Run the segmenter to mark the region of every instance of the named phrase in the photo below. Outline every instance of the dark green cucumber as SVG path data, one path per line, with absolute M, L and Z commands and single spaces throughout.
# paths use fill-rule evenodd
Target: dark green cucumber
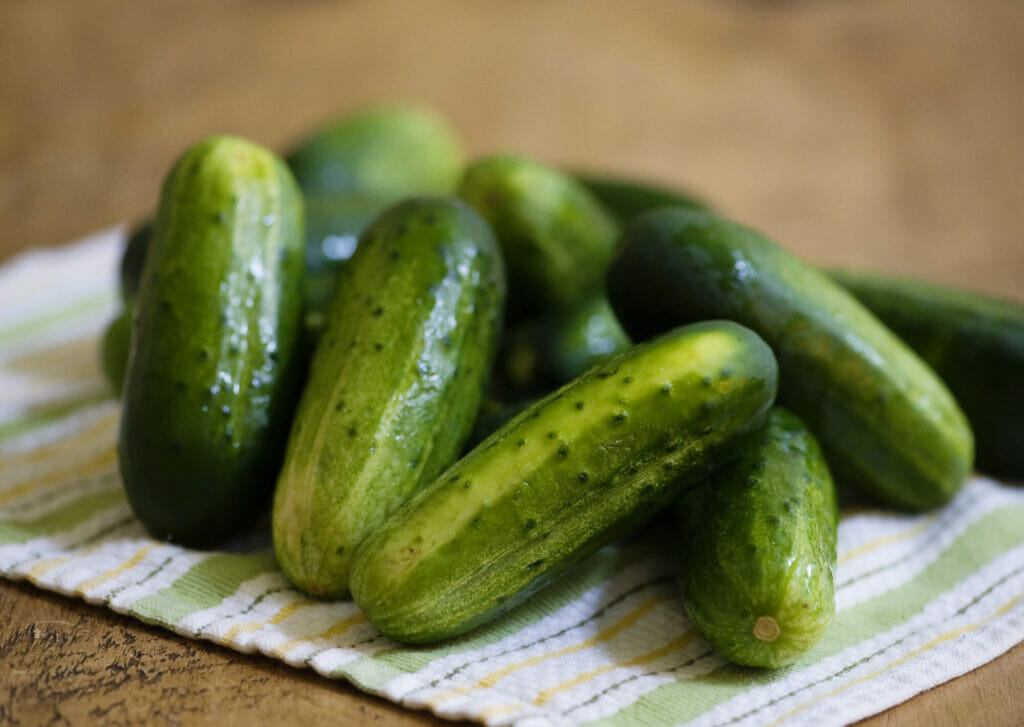
M 137 295 L 147 252 L 152 231 L 152 220 L 147 219 L 133 227 L 128 236 L 122 256 L 119 269 L 120 290 L 123 303 L 130 301 Z
M 602 175 L 583 172 L 574 175 L 616 219 L 620 225 L 624 226 L 642 213 L 661 207 L 679 207 L 697 209 L 708 209 L 709 205 L 691 193 L 635 179 Z
M 594 295 L 568 310 L 513 323 L 506 333 L 495 368 L 492 386 L 496 394 L 504 398 L 518 399 L 545 394 L 575 378 L 591 367 L 631 347 L 632 343 L 620 324 L 604 295 Z
M 609 297 L 626 330 L 637 339 L 681 323 L 708 318 L 731 318 L 757 331 L 773 347 L 781 368 L 780 401 L 803 419 L 821 442 L 834 476 L 894 506 L 919 509 L 942 505 L 956 492 L 972 469 L 973 441 L 966 419 L 948 390 L 928 366 L 857 301 L 828 278 L 755 231 L 704 212 L 664 208 L 642 215 L 628 227 L 609 273 Z
M 1024 304 L 995 298 L 975 292 L 915 279 L 878 274 L 831 271 L 830 276 L 855 296 L 931 365 L 948 386 L 965 412 L 975 435 L 977 468 L 989 474 L 1019 480 L 1024 478 L 1024 428 L 1020 420 L 1024 407 Z
M 467 168 L 457 193 L 478 210 L 493 226 L 506 261 L 509 279 L 509 308 L 513 318 L 565 310 L 600 292 L 619 227 L 592 195 L 574 178 L 557 170 L 521 157 L 502 155 L 478 160 Z
M 500 334 L 505 288 L 501 257 L 491 230 L 475 211 L 457 200 L 414 198 L 390 208 L 367 229 L 354 256 L 342 270 L 339 291 L 330 310 L 291 431 L 285 460 L 276 488 L 273 512 L 273 536 L 276 555 L 287 577 L 304 592 L 323 597 L 339 597 L 347 593 L 350 562 L 357 547 L 382 519 L 456 459 L 476 416 Z
M 618 353 L 628 350 L 633 344 L 619 322 L 605 295 L 595 295 L 569 310 L 550 316 L 542 333 L 542 368 L 550 381 L 557 385 L 563 384 L 583 374 L 586 370 Z
M 780 667 L 793 662 L 820 640 L 834 615 L 836 551 L 838 516 L 834 484 L 818 443 L 802 421 L 785 409 L 773 408 L 764 426 L 745 440 L 735 459 L 714 474 L 705 485 L 681 496 L 675 508 L 681 547 L 677 561 L 677 576 L 688 614 L 707 640 L 728 660 L 745 666 Z
M 123 387 L 125 371 L 130 351 L 132 319 L 132 305 L 127 305 L 117 316 L 108 323 L 101 340 L 100 357 L 101 369 L 111 391 L 115 396 L 119 397 Z
M 133 511 L 154 536 L 192 545 L 209 545 L 227 537 L 257 508 L 266 502 L 278 464 L 295 396 L 295 347 L 301 310 L 300 292 L 303 246 L 301 195 L 288 169 L 272 153 L 248 141 L 232 137 L 212 137 L 194 146 L 176 163 L 165 181 L 137 301 L 131 352 L 125 377 L 119 447 L 121 473 Z
M 304 314 L 304 326 L 313 343 L 321 332 L 327 312 L 337 288 L 339 270 L 355 252 L 361 234 L 377 216 L 393 203 L 390 197 L 353 192 L 344 194 L 307 196 L 305 200 L 306 219 L 305 271 L 303 284 Z
M 302 141 L 286 158 L 306 196 L 330 195 L 354 192 L 368 193 L 388 197 L 392 202 L 409 195 L 451 194 L 465 161 L 461 140 L 447 121 L 435 112 L 424 108 L 397 106 L 365 109 L 351 113 L 327 124 Z
M 738 434 L 758 425 L 774 399 L 777 370 L 771 351 L 759 337 L 739 325 L 722 321 L 685 327 L 617 356 L 522 412 L 450 468 L 385 521 L 361 546 L 352 565 L 351 590 L 356 603 L 382 634 L 399 642 L 428 643 L 465 632 L 507 611 L 609 541 L 653 515 L 687 487 L 703 480 Z

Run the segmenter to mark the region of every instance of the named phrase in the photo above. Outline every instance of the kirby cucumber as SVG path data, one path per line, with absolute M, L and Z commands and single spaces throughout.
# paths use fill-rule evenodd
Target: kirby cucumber
M 339 290 L 330 309 L 292 427 L 284 463 L 275 492 L 272 521 L 275 552 L 285 574 L 299 589 L 319 597 L 341 597 L 347 592 L 351 559 L 357 547 L 383 518 L 455 460 L 475 420 L 500 333 L 505 291 L 503 264 L 490 227 L 470 207 L 453 199 L 413 198 L 388 209 L 364 233 L 355 254 L 342 269 Z
M 927 365 L 856 300 L 821 273 L 755 231 L 701 211 L 663 208 L 640 216 L 627 229 L 609 273 L 609 297 L 627 332 L 640 340 L 653 333 L 692 320 L 726 317 L 751 327 L 772 346 L 780 363 L 780 401 L 801 417 L 822 444 L 834 476 L 891 505 L 911 509 L 931 508 L 947 502 L 969 474 L 973 460 L 973 437 L 965 417 L 949 391 Z
M 975 435 L 977 468 L 992 475 L 1020 480 L 1024 478 L 1024 429 L 1019 418 L 1024 411 L 1024 305 L 953 287 L 914 279 L 878 274 L 831 271 L 830 276 L 855 296 L 931 365 L 948 386 L 965 412 Z
M 506 332 L 492 379 L 492 387 L 501 397 L 517 399 L 545 394 L 575 378 L 591 367 L 631 347 L 632 343 L 620 324 L 604 295 L 594 295 L 569 309 L 514 323 Z
M 604 277 L 618 233 L 618 225 L 589 192 L 571 176 L 526 158 L 507 155 L 498 155 L 480 159 L 467 167 L 457 193 L 478 210 L 493 226 L 508 267 L 510 318 L 515 319 L 569 309 L 603 290 Z
M 277 468 L 295 396 L 295 353 L 301 306 L 303 220 L 301 195 L 287 167 L 274 154 L 242 138 L 212 137 L 195 145 L 174 165 L 164 184 L 137 298 L 130 357 L 125 375 L 119 445 L 120 470 L 133 511 L 154 536 L 190 545 L 208 545 L 226 537 L 266 500 Z
M 734 323 L 719 321 L 681 328 L 615 357 L 523 411 L 451 467 L 397 511 L 363 542 L 352 565 L 351 590 L 356 603 L 385 636 L 404 643 L 428 643 L 465 632 L 507 611 L 609 541 L 653 515 L 686 488 L 703 480 L 738 434 L 759 424 L 775 397 L 777 368 L 769 347 L 754 333 Z
M 329 122 L 301 141 L 286 157 L 304 194 L 309 196 L 345 194 L 353 192 L 366 193 L 387 197 L 393 202 L 410 195 L 445 195 L 453 192 L 464 161 L 462 142 L 447 120 L 430 110 L 413 106 L 388 106 L 358 110 Z
M 340 268 L 354 255 L 361 234 L 378 215 L 391 205 L 390 197 L 353 192 L 344 194 L 309 196 L 305 198 L 305 226 L 306 234 L 303 291 L 304 310 L 303 331 L 307 349 L 311 350 L 322 331 L 327 313 L 336 291 Z
M 119 277 L 121 297 L 123 302 L 128 302 L 134 299 L 137 295 L 147 252 L 152 231 L 152 220 L 148 219 L 136 225 L 130 230 L 122 255 L 119 268 Z
M 679 207 L 697 209 L 706 209 L 710 206 L 691 193 L 635 179 L 587 173 L 577 173 L 576 177 L 616 219 L 620 225 L 624 226 L 641 214 L 659 207 Z
M 765 425 L 745 439 L 735 458 L 717 472 L 703 486 L 681 496 L 674 509 L 682 547 L 677 560 L 677 577 L 687 612 L 707 640 L 728 660 L 745 666 L 778 667 L 791 663 L 821 639 L 835 612 L 834 580 L 838 515 L 834 485 L 820 447 L 805 425 L 793 414 L 779 407 L 770 410 Z
M 595 295 L 569 310 L 549 316 L 541 334 L 542 368 L 548 379 L 556 385 L 561 385 L 577 377 L 593 366 L 630 348 L 632 343 L 616 317 L 605 295 Z
M 133 304 L 128 303 L 115 318 L 110 321 L 105 329 L 101 339 L 100 354 L 101 369 L 112 394 L 119 398 L 123 388 L 125 372 L 130 351 Z

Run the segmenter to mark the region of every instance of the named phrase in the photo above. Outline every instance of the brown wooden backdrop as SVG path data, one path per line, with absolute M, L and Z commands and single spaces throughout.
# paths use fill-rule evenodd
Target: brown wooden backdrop
M 411 100 L 440 108 L 462 130 L 471 152 L 516 151 L 559 163 L 644 176 L 693 188 L 738 219 L 761 229 L 810 260 L 910 272 L 1024 300 L 1024 3 L 1016 0 L 810 0 L 804 2 L 717 0 L 344 1 L 152 2 L 9 0 L 0 4 L 0 261 L 27 247 L 58 244 L 101 227 L 141 217 L 153 207 L 163 173 L 183 148 L 210 132 L 241 133 L 281 150 L 327 116 L 378 100 Z M 432 716 L 404 711 L 312 674 L 166 634 L 89 606 L 36 591 L 23 583 L 0 583 L 0 723 L 274 723 L 328 721 L 358 725 L 438 724 Z M 877 719 L 877 723 L 1016 723 L 1022 715 L 1024 646 Z

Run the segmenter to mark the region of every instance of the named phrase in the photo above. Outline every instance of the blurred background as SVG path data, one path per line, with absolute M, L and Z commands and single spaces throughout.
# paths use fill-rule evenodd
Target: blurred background
M 198 138 L 217 131 L 245 135 L 282 150 L 329 117 L 373 102 L 403 100 L 434 106 L 451 118 L 473 153 L 512 151 L 578 167 L 645 177 L 690 188 L 732 215 L 813 260 L 910 272 L 1022 299 L 1024 277 L 1024 121 L 1024 5 L 1018 0 L 825 0 L 800 2 L 719 0 L 599 0 L 483 2 L 467 0 L 124 2 L 35 0 L 0 3 L 0 260 L 27 246 L 55 245 L 105 226 L 142 217 L 154 206 L 160 181 L 174 158 Z

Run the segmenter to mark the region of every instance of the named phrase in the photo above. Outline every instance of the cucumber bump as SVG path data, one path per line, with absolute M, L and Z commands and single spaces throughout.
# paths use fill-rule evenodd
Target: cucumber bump
M 822 638 L 835 612 L 836 543 L 838 512 L 832 478 L 816 440 L 799 418 L 778 406 L 770 411 L 764 426 L 747 437 L 734 459 L 712 475 L 708 482 L 681 497 L 675 507 L 681 546 L 677 561 L 677 576 L 687 611 L 707 640 L 726 658 L 745 666 L 781 667 L 797 659 Z
M 286 575 L 299 589 L 319 597 L 342 597 L 348 590 L 350 561 L 363 539 L 383 518 L 454 460 L 473 426 L 500 333 L 505 291 L 503 263 L 491 230 L 475 210 L 455 199 L 411 198 L 387 210 L 363 234 L 355 254 L 342 269 L 339 286 L 314 355 L 308 379 L 291 430 L 285 460 L 276 486 L 272 522 L 275 553 Z
M 426 643 L 461 634 L 505 612 L 606 543 L 651 516 L 685 488 L 702 480 L 737 434 L 757 425 L 775 398 L 777 368 L 770 350 L 758 336 L 742 326 L 721 321 L 683 327 L 613 358 L 523 411 L 448 469 L 394 513 L 362 543 L 353 562 L 350 586 L 356 603 L 383 634 L 400 642 Z
M 301 307 L 303 221 L 301 193 L 286 166 L 274 154 L 253 143 L 236 137 L 218 136 L 197 143 L 178 160 L 165 181 L 139 288 L 124 387 L 118 450 L 121 473 L 132 510 L 154 536 L 200 547 L 223 540 L 267 500 L 278 464 L 295 395 L 296 345 Z
M 924 510 L 947 502 L 967 478 L 973 462 L 973 436 L 960 407 L 933 371 L 862 305 L 824 275 L 753 230 L 703 211 L 668 208 L 643 214 L 627 227 L 609 272 L 609 299 L 627 331 L 638 339 L 689 321 L 711 318 L 729 318 L 756 330 L 772 347 L 780 363 L 780 402 L 799 416 L 820 441 L 834 476 L 895 507 Z

